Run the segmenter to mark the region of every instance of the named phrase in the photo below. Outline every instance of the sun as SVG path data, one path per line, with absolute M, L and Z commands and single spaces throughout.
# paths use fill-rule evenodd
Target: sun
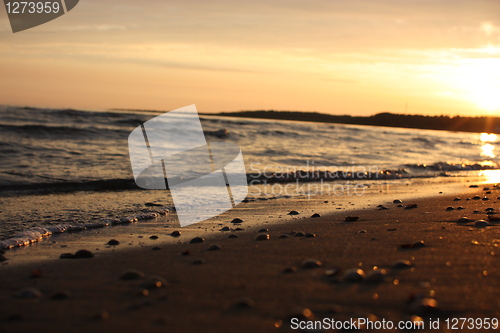
M 491 112 L 500 112 L 500 59 L 490 58 L 481 58 L 479 59 L 467 59 L 459 67 L 459 75 L 456 82 L 461 90 L 462 97 L 476 105 L 482 111 Z

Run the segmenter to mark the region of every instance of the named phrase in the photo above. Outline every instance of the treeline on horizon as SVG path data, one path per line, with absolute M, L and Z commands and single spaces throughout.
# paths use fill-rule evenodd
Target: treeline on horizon
M 371 116 L 332 115 L 315 112 L 283 111 L 264 110 L 256 111 L 222 112 L 217 114 L 222 116 L 285 120 L 348 124 L 408 128 L 452 131 L 497 133 L 500 134 L 500 117 L 490 117 L 432 116 L 418 115 L 396 114 L 388 112 L 379 113 Z

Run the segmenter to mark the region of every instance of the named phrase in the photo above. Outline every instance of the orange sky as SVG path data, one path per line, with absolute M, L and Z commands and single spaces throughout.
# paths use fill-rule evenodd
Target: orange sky
M 213 1 L 201 0 L 179 1 L 144 0 L 81 0 L 78 6 L 66 15 L 39 27 L 13 34 L 4 9 L 0 7 L 0 104 L 97 109 L 126 108 L 170 110 L 195 103 L 201 112 L 265 109 L 312 111 L 336 114 L 366 115 L 384 111 L 426 114 L 472 115 L 487 114 L 500 115 L 500 57 L 500 1 L 496 0 L 381 0 L 359 0 L 351 1 L 319 0 Z

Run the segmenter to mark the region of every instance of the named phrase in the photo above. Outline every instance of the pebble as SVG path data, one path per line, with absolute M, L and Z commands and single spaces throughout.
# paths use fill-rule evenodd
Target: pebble
M 455 208 L 450 206 L 451 207 L 447 207 L 446 210 L 447 211 L 451 211 L 455 210 Z
M 393 200 L 394 205 L 395 204 L 399 204 L 402 203 L 402 200 L 398 199 L 397 199 Z
M 458 209 L 456 210 L 461 210 L 466 209 L 464 207 L 460 206 L 456 208 Z
M 333 277 L 339 274 L 341 270 L 339 269 L 341 268 L 331 268 L 333 269 L 329 269 L 325 270 L 324 275 L 328 277 Z
M 474 200 L 480 200 L 481 198 L 481 197 L 477 195 L 472 198 Z
M 153 235 L 149 237 L 150 239 L 155 240 L 159 238 L 158 236 L 154 235 Z
M 259 234 L 256 238 L 255 240 L 258 241 L 268 240 L 270 239 L 270 235 L 268 234 Z
M 490 223 L 484 220 L 477 220 L 479 221 L 475 221 L 474 226 L 477 227 L 483 227 L 490 226 Z
M 453 200 L 455 201 L 459 201 L 462 199 L 458 197 L 457 197 Z
M 287 214 L 290 215 L 299 215 L 299 212 L 298 212 L 294 210 L 291 211 Z
M 234 302 L 234 303 L 232 307 L 236 309 L 246 309 L 254 307 L 255 302 L 251 299 L 246 297 L 244 297 Z
M 93 258 L 94 256 L 94 254 L 88 250 L 82 249 L 83 250 L 79 250 L 74 254 L 74 258 L 76 259 L 83 258 Z
M 289 268 L 285 268 L 283 271 L 283 273 L 287 274 L 289 273 L 293 273 L 297 271 L 298 270 L 294 267 L 287 267 Z
M 413 265 L 410 261 L 401 259 L 400 260 L 396 260 L 393 264 L 392 267 L 397 269 L 401 269 L 408 268 L 412 267 Z
M 322 216 L 318 213 L 316 213 L 312 215 L 311 218 L 318 218 Z
M 228 231 L 232 230 L 228 227 L 226 226 L 222 228 L 221 227 L 220 231 Z
M 115 239 L 113 239 L 109 240 L 106 244 L 107 245 L 115 246 L 120 244 L 120 242 L 119 241 Z
M 206 250 L 211 251 L 221 250 L 222 249 L 219 245 L 215 244 L 212 245 Z
M 227 237 L 229 238 L 238 238 L 238 235 L 232 234 Z
M 282 239 L 288 238 L 290 237 L 286 234 L 282 234 L 277 238 Z
M 200 237 L 196 237 L 192 239 L 191 239 L 189 243 L 194 244 L 199 243 L 203 243 L 204 241 L 204 239 Z
M 351 283 L 356 282 L 361 282 L 365 279 L 366 275 L 364 271 L 361 269 L 357 268 L 353 268 L 348 270 L 343 274 L 342 279 L 343 282 L 347 282 Z
M 261 229 L 257 232 L 260 233 L 264 233 L 269 231 L 269 229 L 265 228 Z
M 145 274 L 137 270 L 133 269 L 128 269 L 123 273 L 121 274 L 120 279 L 123 280 L 135 280 L 140 279 L 145 277 Z
M 360 218 L 357 216 L 346 216 L 345 219 L 346 222 L 353 222 L 358 220 Z
M 241 231 L 245 230 L 241 228 L 238 228 L 234 229 L 234 231 Z
M 72 297 L 72 295 L 69 291 L 65 290 L 61 290 L 54 293 L 51 297 L 51 299 L 56 300 L 61 300 L 68 299 Z
M 307 238 L 312 238 L 316 237 L 316 234 L 312 233 L 306 233 L 305 236 Z
M 483 197 L 482 200 L 485 201 L 490 200 L 488 197 Z
M 484 210 L 487 212 L 493 212 L 495 209 L 491 207 L 487 208 Z
M 314 259 L 307 259 L 303 261 L 302 260 L 301 267 L 305 269 L 317 268 L 322 266 L 322 265 L 321 261 Z
M 386 275 L 386 271 L 382 269 L 376 269 L 378 270 L 373 270 L 367 273 L 365 281 L 369 283 L 381 283 L 385 281 Z
M 489 215 L 488 217 L 489 221 L 493 221 L 497 222 L 500 221 L 500 217 L 499 216 L 495 216 Z
M 460 217 L 457 221 L 457 223 L 465 223 L 472 222 L 475 221 L 466 217 Z
M 243 220 L 239 218 L 234 218 L 230 223 L 236 224 L 240 224 L 243 223 Z
M 41 298 L 43 297 L 43 294 L 37 289 L 32 287 L 28 287 L 23 289 L 22 289 L 18 292 L 15 295 L 16 298 L 30 299 Z
M 155 276 L 151 276 L 142 283 L 141 286 L 142 287 L 149 290 L 159 288 L 165 287 L 167 284 L 166 280 L 163 277 L 154 275 Z
M 295 232 L 294 235 L 294 237 L 304 237 L 305 235 L 305 233 L 300 231 L 299 232 Z
M 177 231 L 174 231 L 169 235 L 173 237 L 177 237 L 181 236 L 181 232 L 176 230 Z

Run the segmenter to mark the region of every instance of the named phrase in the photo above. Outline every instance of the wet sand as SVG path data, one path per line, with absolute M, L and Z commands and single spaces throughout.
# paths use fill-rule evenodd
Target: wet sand
M 500 212 L 499 200 L 500 190 L 492 186 L 490 195 L 482 187 L 471 189 L 461 184 L 463 193 L 446 193 L 423 199 L 404 199 L 401 205 L 417 204 L 416 208 L 406 209 L 393 202 L 399 195 L 372 198 L 370 205 L 366 204 L 354 211 L 338 210 L 317 218 L 310 218 L 314 206 L 304 203 L 299 205 L 290 200 L 273 206 L 265 202 L 266 209 L 279 209 L 274 215 L 285 216 L 286 212 L 296 210 L 301 214 L 284 219 L 281 223 L 242 224 L 243 231 L 215 231 L 208 234 L 192 227 L 189 232 L 171 227 L 168 231 L 180 230 L 182 235 L 178 238 L 161 235 L 157 240 L 149 239 L 149 233 L 142 236 L 140 246 L 128 246 L 132 237 L 137 240 L 136 231 L 125 231 L 118 246 L 102 246 L 98 252 L 88 243 L 86 248 L 95 254 L 94 258 L 58 259 L 54 256 L 67 252 L 74 253 L 82 243 L 70 247 L 48 246 L 53 259 L 36 261 L 20 260 L 22 256 L 10 250 L 3 255 L 9 260 L 0 263 L 0 331 L 79 332 L 257 332 L 291 331 L 289 318 L 298 317 L 306 320 L 366 318 L 392 321 L 409 320 L 415 315 L 440 319 L 440 329 L 429 330 L 426 320 L 426 332 L 446 332 L 445 318 L 500 318 L 500 227 L 500 222 L 486 227 L 474 227 L 474 220 L 487 219 L 486 208 L 491 207 Z M 344 272 L 354 268 L 362 269 L 367 273 L 375 267 L 387 270 L 383 281 L 375 283 L 345 281 Z M 121 275 L 129 269 L 138 270 L 146 275 L 135 280 L 120 280 Z M 152 276 L 161 276 L 167 284 L 159 288 L 143 284 Z M 408 260 L 412 266 L 406 268 L 394 268 L 396 260 Z M 198 235 L 205 238 L 205 242 L 190 245 L 189 240 Z M 356 222 L 345 222 L 345 215 L 360 217 Z M 458 218 L 467 216 L 473 220 L 467 223 L 457 223 Z M 216 229 L 226 226 L 233 229 L 237 228 L 227 220 Z M 269 234 L 269 240 L 255 240 L 259 234 Z M 23 288 L 36 288 L 42 295 L 33 294 Z M 465 200 L 477 195 L 491 200 Z M 214 244 L 220 246 L 219 250 L 208 250 Z M 422 306 L 433 302 L 437 301 L 436 307 Z M 249 212 L 242 220 L 252 220 Z M 300 231 L 316 237 L 300 236 Z M 445 210 L 450 206 L 464 210 Z M 318 260 L 304 264 L 307 259 Z M 264 232 L 257 232 L 262 228 L 269 228 Z M 389 209 L 380 209 L 379 204 Z

